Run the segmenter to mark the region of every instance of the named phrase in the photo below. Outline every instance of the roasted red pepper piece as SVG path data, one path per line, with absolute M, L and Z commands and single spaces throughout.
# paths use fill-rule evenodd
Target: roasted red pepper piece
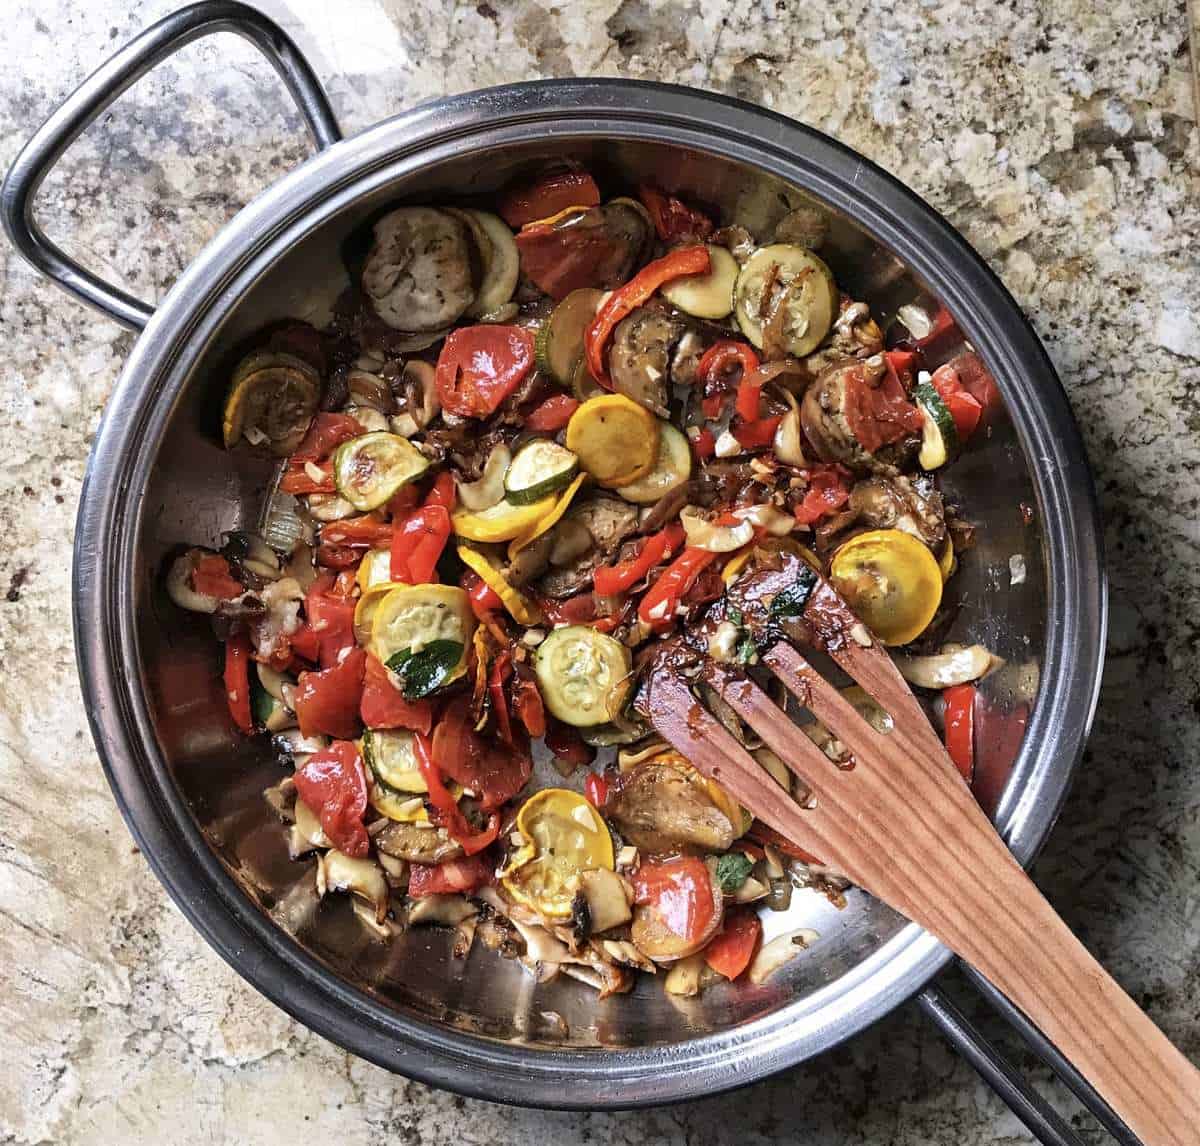
M 296 495 L 304 495 L 316 493 L 329 494 L 336 492 L 331 462 L 298 462 L 292 461 L 280 480 L 279 487 L 280 492 Z M 308 466 L 316 467 L 321 473 L 316 479 L 309 471 Z
M 580 404 L 577 399 L 565 394 L 549 397 L 529 413 L 525 423 L 527 429 L 540 432 L 554 433 L 565 427 Z
M 538 221 L 547 219 L 573 206 L 591 207 L 600 204 L 600 191 L 591 175 L 582 171 L 565 171 L 546 175 L 533 183 L 512 190 L 502 197 L 497 211 L 510 227 L 517 229 Z
M 473 855 L 490 845 L 498 837 L 500 820 L 498 811 L 490 813 L 488 826 L 478 832 L 474 829 L 458 807 L 454 798 L 443 782 L 441 771 L 434 762 L 433 745 L 429 737 L 418 732 L 414 737 L 414 753 L 419 771 L 427 786 L 429 800 L 442 824 L 450 835 L 461 845 L 468 856 Z
M 429 699 L 408 700 L 394 684 L 385 666 L 373 654 L 367 653 L 362 694 L 360 702 L 360 717 L 367 728 L 390 729 L 401 728 L 428 734 L 432 726 L 433 704 Z
M 595 571 L 593 582 L 595 592 L 601 596 L 612 596 L 629 590 L 641 581 L 652 569 L 663 561 L 682 545 L 685 535 L 682 525 L 674 523 L 646 538 L 637 554 L 632 558 L 612 566 L 602 566 Z
M 229 710 L 234 722 L 243 733 L 250 734 L 255 730 L 251 711 L 249 674 L 250 648 L 248 636 L 243 632 L 236 632 L 229 637 L 225 645 L 224 683 Z
M 459 894 L 473 891 L 490 882 L 492 873 L 485 861 L 474 855 L 434 865 L 414 864 L 410 868 L 407 892 L 410 897 L 418 899 L 441 894 Z
M 295 710 L 302 736 L 321 734 L 344 740 L 353 739 L 360 731 L 360 709 L 365 669 L 365 652 L 353 647 L 334 666 L 318 671 L 300 672 L 295 693 Z
M 804 849 L 793 843 L 781 834 L 761 821 L 755 818 L 747 835 L 762 844 L 768 844 L 784 855 L 808 864 L 823 866 L 822 861 Z
M 947 364 L 938 368 L 932 375 L 931 384 L 946 406 L 953 420 L 960 442 L 965 443 L 976 429 L 982 416 L 982 406 L 979 400 L 966 390 L 955 366 Z
M 619 322 L 649 299 L 662 285 L 680 276 L 709 273 L 711 265 L 709 251 L 701 245 L 676 250 L 648 264 L 628 282 L 614 291 L 600 307 L 585 332 L 584 349 L 590 371 L 599 384 L 611 390 L 612 386 L 607 370 L 605 355 L 608 342 Z
M 241 596 L 246 587 L 233 576 L 227 559 L 217 554 L 211 554 L 198 558 L 193 567 L 191 577 L 192 588 L 198 594 L 223 600 L 228 600 Z
M 328 458 L 336 447 L 366 432 L 361 424 L 351 415 L 319 412 L 314 417 L 305 436 L 289 461 L 302 465 L 306 461 L 321 462 Z
M 772 416 L 742 423 L 733 427 L 730 432 L 744 450 L 762 449 L 772 445 L 779 425 L 782 420 L 781 416 Z
M 436 365 L 436 387 L 444 410 L 463 417 L 485 418 L 491 415 L 518 386 L 534 364 L 534 341 L 531 332 L 520 326 L 483 324 L 455 329 L 445 340 Z
M 311 755 L 302 767 L 295 771 L 294 780 L 299 797 L 318 815 L 324 832 L 337 849 L 352 857 L 367 856 L 369 849 L 369 838 L 362 820 L 368 804 L 366 781 L 362 763 L 354 743 L 346 739 L 333 741 L 329 747 Z
M 433 757 L 442 771 L 453 780 L 478 793 L 481 804 L 487 810 L 498 808 L 514 796 L 526 783 L 533 768 L 528 739 L 523 737 L 518 729 L 513 729 L 513 746 L 482 737 L 473 727 L 470 697 L 461 694 L 448 703 L 435 728 L 432 739 Z
M 316 578 L 305 597 L 305 615 L 308 628 L 317 639 L 318 653 L 317 659 L 323 668 L 329 668 L 337 663 L 343 649 L 353 648 L 356 643 L 353 628 L 355 601 L 337 590 L 337 582 L 331 574 L 325 573 Z
M 547 722 L 544 704 L 532 669 L 526 661 L 514 660 L 514 673 L 512 689 L 513 710 L 531 738 L 540 739 L 545 735 Z
M 595 807 L 602 808 L 606 801 L 609 788 L 608 780 L 603 773 L 589 772 L 584 782 L 584 795 Z
M 488 615 L 503 611 L 503 603 L 497 593 L 472 570 L 465 570 L 460 580 L 460 585 L 467 593 L 473 612 L 478 620 L 482 622 Z
M 390 544 L 394 526 L 374 513 L 325 524 L 320 528 L 320 540 L 322 544 L 363 548 L 374 548 Z
M 511 653 L 506 649 L 499 653 L 493 661 L 489 672 L 488 689 L 492 710 L 496 718 L 498 737 L 509 746 L 513 742 L 510 718 L 504 684 L 512 669 Z
M 664 242 L 670 244 L 684 242 L 703 242 L 713 233 L 714 224 L 705 214 L 688 206 L 675 196 L 669 195 L 650 185 L 640 185 L 637 194 L 650 215 L 658 237 Z
M 848 470 L 838 463 L 828 464 L 815 464 L 807 470 L 809 487 L 802 501 L 795 507 L 794 514 L 800 524 L 811 525 L 841 508 L 848 501 L 852 478 Z
M 974 715 L 976 688 L 974 684 L 968 683 L 943 689 L 944 711 L 945 743 L 948 753 L 966 782 L 970 784 L 973 777 L 974 767 Z
M 871 385 L 860 369 L 846 373 L 847 396 L 845 410 L 847 424 L 857 440 L 867 452 L 871 453 L 910 434 L 919 434 L 923 427 L 923 419 L 919 410 L 909 401 L 907 393 L 893 370 L 887 370 L 877 385 Z
M 705 460 L 715 456 L 715 438 L 710 429 L 704 428 L 692 439 L 692 448 L 698 459 Z
M 443 505 L 427 505 L 409 512 L 394 530 L 391 547 L 390 568 L 392 581 L 409 585 L 426 584 L 436 581 L 436 569 L 451 533 L 450 514 Z
M 690 547 L 685 549 L 660 575 L 643 597 L 638 608 L 638 618 L 656 630 L 664 628 L 674 621 L 677 607 L 703 570 L 717 558 L 717 553 L 700 548 Z
M 704 959 L 708 966 L 728 980 L 736 980 L 746 969 L 752 960 L 762 932 L 761 920 L 751 908 L 731 908 L 725 915 L 721 932 L 704 948 Z

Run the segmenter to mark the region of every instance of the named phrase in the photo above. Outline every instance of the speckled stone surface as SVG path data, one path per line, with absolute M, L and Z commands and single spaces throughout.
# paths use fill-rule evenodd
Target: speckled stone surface
M 436 0 L 263 0 L 308 51 L 348 132 L 433 95 L 512 80 L 577 73 L 657 78 L 734 93 L 819 127 L 884 165 L 942 210 L 984 254 L 1031 315 L 1061 373 L 1089 443 L 1107 523 L 1113 601 L 1108 666 L 1095 731 L 1071 801 L 1035 873 L 1082 937 L 1194 1060 L 1200 1056 L 1200 140 L 1188 80 L 1186 21 L 1182 0 L 841 2 L 593 0 L 458 4 Z M 135 851 L 103 781 L 79 703 L 69 620 L 69 564 L 74 511 L 90 438 L 133 337 L 45 286 L 0 243 L 0 441 L 0 665 L 0 1143 L 424 1143 L 510 1142 L 925 1144 L 1028 1142 L 1028 1135 L 910 1008 L 817 1063 L 731 1096 L 658 1112 L 591 1116 L 525 1112 L 460 1099 L 391 1077 L 311 1035 L 253 992 L 196 938 Z M 42 192 L 40 214 L 52 236 L 152 299 L 241 205 L 308 152 L 282 91 L 245 45 L 224 36 L 189 48 L 138 86 L 74 146 Z M 0 165 L 75 83 L 125 40 L 170 8 L 169 0 L 8 0 L 0 27 Z M 1056 1105 L 1075 1108 L 1039 1074 Z

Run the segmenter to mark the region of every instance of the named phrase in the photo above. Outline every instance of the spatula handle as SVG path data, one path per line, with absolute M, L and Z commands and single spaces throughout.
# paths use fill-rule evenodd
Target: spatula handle
M 987 881 L 953 875 L 947 866 L 943 901 L 933 912 L 916 903 L 896 904 L 955 951 L 1022 1010 L 1147 1146 L 1196 1146 L 1200 1141 L 1200 1072 L 1172 1044 L 1077 939 L 995 835 Z

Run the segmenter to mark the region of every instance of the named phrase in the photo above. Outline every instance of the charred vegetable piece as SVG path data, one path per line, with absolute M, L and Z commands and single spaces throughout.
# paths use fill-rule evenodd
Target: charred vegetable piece
M 354 438 L 338 447 L 333 457 L 334 476 L 338 494 L 360 511 L 369 512 L 386 504 L 401 487 L 421 477 L 429 467 L 429 460 L 403 437 L 384 431 L 377 431 Z
M 244 438 L 251 445 L 264 447 L 276 456 L 287 456 L 301 444 L 319 404 L 321 392 L 320 378 L 314 368 L 307 363 L 290 355 L 273 352 L 257 352 L 242 360 L 232 378 L 223 413 L 223 437 L 226 448 L 231 448 Z
M 569 919 L 583 873 L 590 870 L 614 868 L 614 855 L 611 837 L 602 818 L 588 800 L 573 791 L 552 788 L 541 790 L 525 802 L 517 817 L 517 831 L 525 839 L 506 863 L 502 879 L 505 890 L 515 900 L 550 918 Z
M 581 288 L 570 293 L 555 307 L 549 318 L 538 331 L 535 347 L 537 365 L 564 387 L 571 387 L 578 366 L 583 356 L 583 340 L 585 332 L 604 296 L 604 291 L 592 288 Z
M 557 300 L 565 299 L 572 291 L 585 288 L 612 289 L 627 280 L 648 247 L 651 228 L 640 206 L 627 200 L 618 200 L 603 206 L 568 212 L 545 222 L 535 222 L 523 228 L 516 237 L 522 270 L 527 278 L 546 294 Z
M 571 483 L 579 468 L 579 460 L 576 454 L 548 439 L 535 439 L 524 446 L 515 454 L 504 479 L 507 500 L 513 505 L 526 505 L 537 502 L 558 492 Z
M 530 184 L 518 187 L 506 193 L 501 199 L 499 210 L 505 221 L 514 229 L 540 220 L 544 220 L 569 208 L 585 208 L 598 205 L 600 201 L 599 191 L 593 177 L 586 172 L 568 170 L 545 175 Z
M 724 318 L 730 314 L 734 305 L 734 290 L 739 274 L 739 267 L 732 254 L 724 247 L 708 244 L 711 268 L 707 274 L 694 276 L 669 283 L 662 288 L 661 293 L 673 306 L 696 317 L 715 320 Z
M 474 300 L 465 312 L 468 317 L 480 318 L 496 311 L 512 298 L 519 276 L 519 257 L 511 230 L 497 215 L 479 210 L 446 208 L 446 213 L 457 218 L 465 224 L 478 253 L 482 269 L 481 280 Z
M 373 839 L 376 849 L 383 854 L 417 864 L 437 864 L 460 857 L 463 853 L 461 845 L 441 833 L 411 822 L 398 822 L 394 821 L 381 830 Z
M 374 239 L 362 275 L 362 290 L 381 319 L 395 330 L 420 332 L 437 331 L 458 319 L 477 297 L 472 279 L 467 226 L 459 219 L 432 207 L 402 207 L 387 213 L 374 225 Z
M 662 417 L 668 416 L 669 379 L 672 348 L 684 331 L 683 323 L 677 316 L 658 306 L 642 306 L 633 311 L 616 326 L 609 358 L 609 369 L 613 389 Z
M 605 810 L 627 841 L 648 854 L 668 854 L 682 850 L 709 853 L 726 851 L 741 832 L 741 812 L 727 794 L 707 780 L 676 753 L 665 753 L 639 763 L 619 776 L 611 787 Z
M 810 251 L 795 245 L 779 243 L 759 248 L 741 268 L 736 283 L 734 312 L 739 326 L 748 339 L 770 359 L 786 356 L 802 357 L 814 351 L 828 333 L 838 310 L 838 292 L 832 273 L 824 262 Z
M 582 468 L 602 485 L 609 487 L 626 486 L 651 472 L 657 455 L 659 423 L 647 410 L 622 395 L 602 395 L 583 403 L 572 417 L 566 432 L 566 446 L 578 456 Z
M 833 556 L 830 567 L 830 581 L 847 602 L 852 610 L 886 646 L 903 645 L 915 639 L 929 625 L 941 601 L 943 581 L 937 561 L 928 547 L 903 530 L 879 530 L 860 534 L 841 547 Z
M 630 685 L 632 666 L 629 650 L 613 638 L 587 626 L 577 625 L 554 629 L 537 649 L 534 664 L 538 682 L 546 707 L 555 718 L 576 727 L 589 727 L 609 722 L 620 712 Z

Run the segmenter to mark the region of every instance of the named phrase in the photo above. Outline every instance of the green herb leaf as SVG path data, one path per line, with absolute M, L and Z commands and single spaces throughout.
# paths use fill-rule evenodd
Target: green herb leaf
M 252 720 L 256 726 L 265 726 L 272 713 L 277 702 L 261 683 L 256 672 L 252 672 L 250 676 L 250 703 Z
M 420 699 L 435 691 L 447 681 L 462 659 L 464 648 L 463 643 L 444 639 L 433 641 L 418 651 L 404 650 L 393 655 L 386 663 L 387 667 L 399 676 L 403 694 L 408 699 Z
M 753 863 L 744 853 L 734 851 L 721 856 L 716 863 L 716 875 L 721 892 L 728 894 L 736 893 L 745 883 L 753 867 Z
M 736 658 L 740 664 L 747 665 L 754 663 L 758 654 L 758 649 L 755 641 L 750 634 L 746 633 L 741 637 L 736 650 Z
M 770 604 L 769 612 L 773 619 L 792 619 L 801 617 L 809 598 L 817 583 L 817 574 L 808 565 L 800 564 L 795 581 L 775 595 Z
M 735 625 L 741 627 L 744 623 L 744 616 L 740 608 L 731 604 L 727 606 L 726 614 L 728 619 Z

